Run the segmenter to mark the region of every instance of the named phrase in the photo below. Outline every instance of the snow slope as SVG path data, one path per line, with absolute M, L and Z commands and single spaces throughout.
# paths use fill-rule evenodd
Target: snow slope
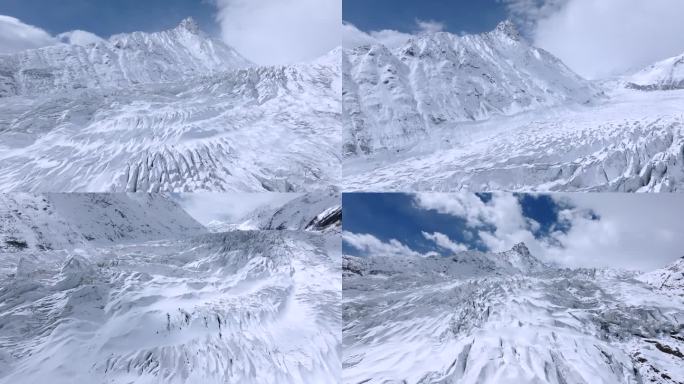
M 240 231 L 209 234 L 171 201 L 159 195 L 96 195 L 66 194 L 41 197 L 14 195 L 11 199 L 14 218 L 1 226 L 3 236 L 17 228 L 31 246 L 0 250 L 0 383 L 236 383 L 338 383 L 341 376 L 341 242 L 338 234 L 307 231 Z M 30 233 L 43 234 L 54 247 L 34 247 Z M 90 240 L 87 236 L 119 234 L 126 236 Z
M 638 279 L 657 288 L 662 290 L 669 291 L 682 297 L 684 297 L 684 256 L 664 268 L 643 274 Z
M 346 159 L 343 166 L 343 186 L 348 190 L 393 191 L 429 190 L 452 191 L 466 188 L 475 191 L 507 190 L 512 191 L 585 191 L 664 192 L 681 191 L 684 185 L 684 117 L 681 105 L 684 98 L 684 90 L 642 92 L 624 89 L 614 91 L 608 100 L 591 107 L 574 107 L 562 106 L 460 125 L 448 129 L 436 130 L 407 151 Z
M 126 243 L 172 238 L 182 235 L 195 235 L 206 233 L 206 229 L 192 218 L 174 201 L 162 195 L 140 194 L 50 194 L 41 195 L 31 194 L 0 194 L 0 252 L 17 251 L 34 251 Z
M 503 254 L 462 253 L 450 258 L 426 258 L 397 261 L 391 257 L 380 255 L 364 258 L 343 256 L 343 306 L 344 328 L 343 383 L 496 383 L 509 382 L 532 383 L 676 383 L 684 380 L 684 372 L 681 353 L 684 349 L 684 301 L 679 297 L 657 290 L 635 279 L 635 273 L 581 269 L 559 269 L 543 264 L 530 255 L 523 245 Z
M 391 151 L 400 150 L 421 139 L 437 127 L 449 126 L 458 122 L 480 120 L 499 115 L 509 115 L 522 111 L 570 102 L 589 103 L 598 92 L 592 85 L 575 74 L 559 60 L 544 50 L 532 47 L 521 38 L 510 21 L 500 23 L 494 31 L 478 35 L 458 36 L 444 32 L 420 35 L 411 39 L 402 47 L 392 50 L 382 45 L 363 46 L 343 52 L 343 91 L 345 138 L 344 155 L 368 154 L 384 150 Z
M 673 192 L 684 189 L 684 92 L 677 86 L 681 64 L 678 57 L 661 62 L 631 77 L 614 81 L 588 82 L 575 75 L 556 58 L 525 43 L 506 22 L 493 31 L 482 35 L 458 37 L 443 33 L 415 37 L 406 47 L 393 51 L 376 47 L 361 47 L 346 54 L 344 69 L 344 105 L 343 112 L 345 140 L 342 187 L 348 190 L 383 191 L 440 190 L 579 191 Z
M 337 184 L 340 166 L 340 51 L 335 50 L 315 61 L 287 66 L 251 67 L 229 47 L 197 31 L 193 23 L 185 21 L 175 29 L 152 34 L 136 33 L 113 36 L 107 42 L 83 46 L 62 44 L 0 57 L 7 97 L 0 104 L 0 184 L 3 191 L 123 192 L 192 191 L 309 191 Z M 38 75 L 24 76 L 27 71 Z
M 235 218 L 230 222 L 223 222 L 217 219 L 208 224 L 209 229 L 214 232 L 219 232 L 233 230 L 254 230 L 258 229 L 269 230 L 308 230 L 330 232 L 340 232 L 341 226 L 341 195 L 335 187 L 330 189 L 298 195 L 293 193 L 291 199 L 285 203 L 267 204 L 252 211 L 243 216 Z
M 641 90 L 661 90 L 684 89 L 684 54 L 655 63 L 632 75 L 627 77 L 626 82 L 628 87 Z

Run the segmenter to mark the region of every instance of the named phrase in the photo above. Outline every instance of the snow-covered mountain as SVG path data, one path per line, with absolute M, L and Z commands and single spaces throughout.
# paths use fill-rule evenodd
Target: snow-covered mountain
M 493 383 L 510 382 L 533 383 L 676 383 L 684 380 L 683 358 L 684 344 L 684 302 L 676 295 L 658 290 L 636 279 L 636 273 L 605 270 L 556 268 L 538 261 L 522 244 L 503 254 L 462 253 L 450 258 L 431 257 L 400 260 L 381 255 L 364 258 L 343 256 L 343 346 L 343 383 Z
M 0 252 L 12 252 L 69 249 L 79 247 L 98 246 L 173 238 L 183 235 L 197 235 L 208 232 L 205 228 L 188 215 L 178 204 L 163 195 L 143 194 L 72 194 L 53 193 L 41 195 L 31 194 L 0 194 Z
M 684 257 L 682 257 L 664 268 L 649 272 L 639 276 L 639 280 L 651 285 L 659 289 L 670 291 L 684 297 Z
M 339 190 L 335 188 L 330 189 L 298 195 L 294 194 L 293 198 L 285 203 L 273 204 L 267 204 L 256 209 L 241 217 L 234 218 L 232 222 L 212 221 L 208 226 L 212 232 L 221 232 L 233 230 L 307 230 L 340 233 L 342 221 L 341 196 Z
M 66 43 L 0 56 L 0 97 L 57 93 L 82 88 L 96 88 L 125 87 L 137 84 L 172 82 L 193 78 L 199 75 L 208 75 L 253 65 L 233 49 L 220 41 L 209 37 L 202 33 L 194 20 L 190 18 L 183 20 L 175 29 L 154 33 L 137 32 L 115 35 L 106 40 L 92 42 L 84 41 L 87 32 L 77 31 L 59 36 Z
M 186 20 L 173 30 L 149 34 L 140 32 L 113 36 L 106 42 L 82 45 L 62 44 L 0 57 L 0 82 L 6 95 L 0 104 L 0 184 L 3 191 L 82 191 L 87 192 L 200 191 L 309 191 L 335 185 L 339 179 L 341 138 L 340 53 L 339 48 L 312 62 L 284 66 L 252 67 L 231 48 L 197 30 L 195 23 Z
M 561 61 L 545 51 L 530 45 L 522 39 L 511 22 L 507 21 L 499 24 L 494 31 L 478 35 L 459 36 L 444 32 L 416 36 L 399 48 L 390 49 L 380 44 L 363 46 L 343 52 L 343 91 L 345 135 L 344 155 L 369 154 L 379 150 L 396 150 L 410 146 L 437 127 L 450 127 L 459 122 L 482 120 L 498 115 L 508 115 L 527 110 L 570 102 L 589 103 L 598 92 L 592 85 L 568 69 Z
M 627 77 L 626 82 L 628 87 L 640 90 L 663 90 L 684 89 L 684 54 L 682 54 L 656 63 L 632 75 Z
M 402 48 L 391 50 L 379 46 L 363 47 L 345 52 L 343 67 L 344 96 L 343 113 L 345 144 L 342 186 L 347 190 L 395 191 L 454 190 L 571 191 L 671 192 L 684 189 L 684 92 L 678 85 L 682 65 L 679 57 L 663 61 L 633 76 L 611 81 L 601 80 L 590 82 L 580 78 L 553 56 L 526 43 L 515 31 L 510 23 L 504 22 L 495 31 L 475 36 L 454 36 L 447 33 L 428 34 L 415 37 Z
M 42 196 L 20 195 L 2 196 L 3 211 L 0 233 L 4 245 L 0 252 L 0 383 L 217 383 L 338 383 L 341 376 L 341 242 L 338 234 L 318 231 L 238 231 L 209 234 L 170 199 L 159 195 L 136 194 L 124 195 L 59 194 Z

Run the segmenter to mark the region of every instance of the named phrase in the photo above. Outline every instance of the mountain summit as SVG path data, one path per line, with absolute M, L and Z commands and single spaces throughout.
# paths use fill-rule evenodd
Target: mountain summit
M 597 92 L 592 85 L 573 72 L 558 59 L 544 50 L 532 46 L 521 39 L 512 21 L 503 21 L 493 31 L 477 35 L 459 36 L 445 32 L 415 36 L 402 46 L 395 49 L 376 44 L 343 51 L 343 85 L 345 140 L 344 155 L 350 157 L 378 152 L 394 152 L 411 147 L 436 130 L 449 130 L 457 124 L 475 121 L 568 103 L 590 103 Z

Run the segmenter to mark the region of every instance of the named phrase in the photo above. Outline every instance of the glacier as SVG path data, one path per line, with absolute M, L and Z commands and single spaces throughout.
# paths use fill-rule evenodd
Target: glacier
M 680 260 L 663 269 L 645 274 L 635 271 L 579 268 L 572 269 L 544 263 L 532 255 L 523 243 L 503 253 L 462 252 L 449 257 L 436 256 L 416 257 L 377 254 L 366 257 L 343 256 L 343 383 L 496 383 L 509 382 L 575 384 L 594 383 L 676 383 L 684 380 L 684 326 L 684 299 L 682 295 L 682 264 Z
M 3 191 L 60 192 L 107 192 L 257 191 L 306 192 L 338 184 L 341 146 L 340 49 L 336 49 L 314 61 L 284 66 L 256 66 L 226 44 L 203 33 L 192 19 L 185 19 L 174 29 L 152 33 L 137 32 L 112 36 L 108 40 L 92 41 L 78 34 L 63 37 L 65 41 L 72 42 L 0 56 L 0 183 Z
M 316 221 L 320 225 L 288 229 L 211 232 L 192 218 L 171 198 L 162 194 L 49 194 L 13 193 L 0 196 L 0 383 L 34 382 L 71 383 L 75 382 L 110 383 L 338 383 L 341 376 L 341 244 L 338 220 Z M 340 202 L 327 199 L 332 204 L 314 216 L 324 216 Z
M 342 188 L 352 191 L 454 191 L 459 190 L 668 192 L 680 191 L 684 182 L 684 137 L 682 133 L 684 93 L 681 89 L 681 57 L 665 60 L 641 71 L 614 79 L 588 81 L 575 74 L 553 55 L 526 42 L 507 20 L 486 34 L 457 36 L 446 32 L 418 34 L 398 48 L 390 49 L 378 44 L 343 50 L 343 124 L 344 135 Z

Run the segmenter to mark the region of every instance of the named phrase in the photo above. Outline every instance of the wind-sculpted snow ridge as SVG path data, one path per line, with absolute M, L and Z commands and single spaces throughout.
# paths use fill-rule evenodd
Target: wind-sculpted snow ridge
M 504 382 L 569 384 L 602 383 L 679 383 L 684 381 L 684 302 L 681 297 L 659 290 L 636 279 L 637 273 L 584 269 L 561 269 L 538 262 L 522 245 L 504 254 L 461 253 L 451 258 L 434 257 L 399 260 L 390 256 L 343 257 L 343 346 L 343 383 L 500 383 Z
M 175 29 L 155 34 L 136 33 L 111 37 L 109 44 L 120 44 L 127 55 L 123 63 L 136 68 L 119 71 L 127 76 L 125 80 L 99 81 L 77 86 L 75 79 L 54 82 L 31 86 L 37 93 L 19 92 L 19 96 L 4 97 L 0 106 L 0 184 L 5 191 L 124 192 L 193 191 L 311 191 L 338 184 L 341 140 L 340 51 L 336 50 L 313 62 L 283 66 L 237 68 L 244 66 L 232 59 L 232 48 L 218 48 L 219 43 L 182 25 Z M 87 69 L 89 64 L 72 58 L 60 59 L 58 52 L 66 51 L 97 50 L 102 44 L 84 46 L 60 45 L 15 54 L 46 56 L 45 60 L 30 65 L 53 68 L 49 60 L 60 60 L 56 68 L 69 74 Z M 14 56 L 0 56 L 0 66 L 12 64 Z M 169 67 L 162 66 L 145 56 L 151 52 Z M 198 49 L 193 55 L 183 50 Z M 99 79 L 88 74 L 87 79 Z M 135 81 L 128 81 L 135 74 Z
M 206 229 L 192 218 L 174 201 L 162 195 L 138 194 L 71 194 L 51 193 L 39 195 L 33 194 L 0 194 L 0 252 L 31 252 L 49 250 L 56 250 L 137 242 L 155 240 L 207 233 Z
M 344 155 L 350 157 L 384 151 L 392 152 L 404 149 L 428 136 L 434 129 L 453 126 L 455 123 L 484 120 L 493 116 L 514 114 L 523 111 L 567 103 L 590 103 L 600 91 L 571 71 L 559 60 L 544 50 L 531 46 L 520 37 L 511 22 L 503 22 L 493 31 L 479 35 L 458 36 L 444 32 L 422 35 L 413 38 L 403 46 L 392 50 L 382 45 L 368 45 L 343 51 L 343 121 L 345 129 Z
M 337 383 L 341 376 L 341 310 L 340 237 L 309 232 L 272 231 L 238 231 L 90 249 L 37 252 L 17 252 L 0 255 L 0 383 L 34 382 L 41 383 Z
M 684 54 L 682 54 L 656 63 L 626 78 L 625 82 L 627 87 L 645 91 L 654 90 L 663 90 L 684 89 Z
M 349 190 L 391 191 L 396 190 L 427 190 L 450 191 L 465 189 L 480 191 L 500 190 L 519 191 L 609 191 L 632 192 L 671 192 L 684 190 L 684 117 L 681 106 L 684 99 L 684 90 L 657 91 L 647 92 L 624 89 L 613 91 L 607 99 L 594 106 L 562 106 L 460 125 L 432 131 L 431 135 L 407 150 L 392 154 L 387 153 L 345 161 L 343 169 L 344 187 Z

